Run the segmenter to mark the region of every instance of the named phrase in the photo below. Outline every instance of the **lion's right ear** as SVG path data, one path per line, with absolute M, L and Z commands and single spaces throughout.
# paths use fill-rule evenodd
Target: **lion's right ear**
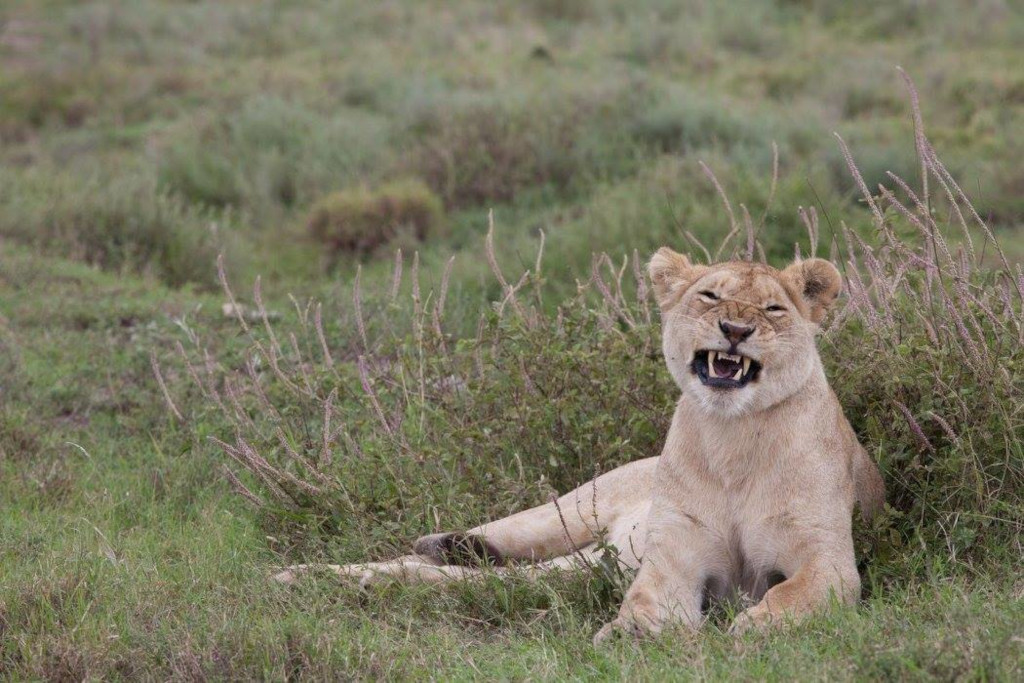
M 675 300 L 677 294 L 684 291 L 704 273 L 706 267 L 692 265 L 687 257 L 674 251 L 667 247 L 662 247 L 651 258 L 648 268 L 649 275 L 653 285 L 656 301 L 663 310 Z

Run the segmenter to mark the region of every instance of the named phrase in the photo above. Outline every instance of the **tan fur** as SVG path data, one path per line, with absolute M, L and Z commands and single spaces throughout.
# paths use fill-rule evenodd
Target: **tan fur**
M 703 599 L 743 591 L 760 601 L 737 617 L 733 631 L 799 617 L 827 604 L 832 596 L 848 604 L 859 597 L 860 583 L 854 557 L 850 520 L 856 503 L 867 518 L 881 507 L 885 493 L 880 474 L 855 436 L 825 378 L 814 340 L 820 322 L 840 291 L 841 278 L 833 265 L 818 258 L 797 262 L 782 270 L 747 262 L 697 266 L 665 247 L 652 257 L 649 271 L 663 319 L 663 350 L 668 368 L 682 391 L 661 456 L 631 463 L 603 475 L 552 502 L 469 530 L 470 537 L 485 543 L 494 567 L 444 565 L 444 545 L 452 535 L 429 535 L 416 543 L 418 554 L 388 562 L 328 567 L 340 576 L 358 578 L 363 585 L 383 577 L 425 582 L 439 582 L 521 570 L 514 563 L 526 563 L 526 576 L 579 567 L 594 557 L 601 539 L 617 547 L 622 564 L 639 570 L 615 620 L 598 632 L 597 641 L 620 629 L 633 633 L 657 632 L 670 623 L 699 626 Z M 724 389 L 703 385 L 692 368 L 695 352 L 709 349 L 739 353 L 761 364 L 760 374 L 742 388 Z M 734 345 L 723 335 L 722 322 L 752 329 L 749 337 Z M 288 583 L 309 568 L 298 565 L 276 575 Z M 769 589 L 771 576 L 782 575 L 784 580 Z

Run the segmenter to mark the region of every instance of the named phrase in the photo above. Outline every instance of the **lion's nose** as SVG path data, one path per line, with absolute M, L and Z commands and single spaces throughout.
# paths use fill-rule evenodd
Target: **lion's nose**
M 750 337 L 754 331 L 754 327 L 737 324 L 723 320 L 718 324 L 722 332 L 732 345 L 736 345 Z

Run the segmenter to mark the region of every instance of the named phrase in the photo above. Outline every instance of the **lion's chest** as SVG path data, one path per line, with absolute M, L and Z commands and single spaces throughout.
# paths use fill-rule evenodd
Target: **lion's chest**
M 676 498 L 684 508 L 708 522 L 709 531 L 725 545 L 730 562 L 729 574 L 746 586 L 751 580 L 762 581 L 773 572 L 784 571 L 788 565 L 786 561 L 815 535 L 823 524 L 833 526 L 838 518 L 832 511 L 845 506 L 844 487 L 830 467 L 811 451 L 784 439 L 752 438 L 740 449 L 735 441 L 728 451 L 719 445 L 691 461 L 700 465 L 689 468 L 687 491 Z

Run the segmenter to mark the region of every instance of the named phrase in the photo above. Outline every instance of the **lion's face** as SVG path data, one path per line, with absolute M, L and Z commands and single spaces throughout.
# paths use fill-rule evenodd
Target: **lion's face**
M 708 266 L 691 265 L 685 257 L 663 247 L 653 258 L 649 267 L 663 318 L 663 348 L 668 366 L 679 387 L 699 405 L 721 416 L 732 416 L 765 409 L 796 392 L 820 363 L 814 341 L 818 325 L 839 292 L 841 279 L 834 265 L 818 258 L 797 262 L 781 271 L 762 264 L 732 262 Z

